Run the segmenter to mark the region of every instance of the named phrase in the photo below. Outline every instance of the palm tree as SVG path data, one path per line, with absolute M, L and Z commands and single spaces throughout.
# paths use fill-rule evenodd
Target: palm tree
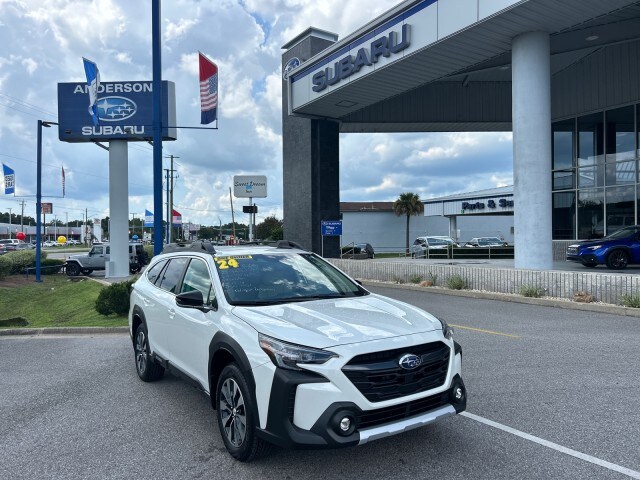
M 393 207 L 394 211 L 397 216 L 406 215 L 406 254 L 409 254 L 409 232 L 410 216 L 421 214 L 424 212 L 424 205 L 420 199 L 419 195 L 410 192 L 400 193 L 399 198 L 394 202 Z

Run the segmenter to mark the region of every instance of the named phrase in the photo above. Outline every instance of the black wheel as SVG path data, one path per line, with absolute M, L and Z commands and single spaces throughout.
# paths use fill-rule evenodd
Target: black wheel
M 411 258 L 415 258 L 416 256 L 414 252 L 411 252 Z
M 148 382 L 154 381 L 162 378 L 165 369 L 160 365 L 154 362 L 150 355 L 147 334 L 147 330 L 145 324 L 140 324 L 136 331 L 134 343 L 134 347 L 135 361 L 137 373 L 141 380 Z
M 84 275 L 89 275 L 94 271 L 91 269 L 82 269 L 81 272 Z
M 76 276 L 80 275 L 81 270 L 79 265 L 76 263 L 68 263 L 66 266 L 66 272 L 68 276 Z
M 622 250 L 613 250 L 607 258 L 607 268 L 615 270 L 622 270 L 626 268 L 628 264 L 628 256 L 626 252 Z
M 224 368 L 219 378 L 216 390 L 216 398 L 217 406 L 216 413 L 220 434 L 229 453 L 236 459 L 243 462 L 249 462 L 267 453 L 271 449 L 271 444 L 256 436 L 256 428 L 257 418 L 254 418 L 254 408 L 248 386 L 244 376 L 236 364 L 232 363 Z
M 133 274 L 138 273 L 140 271 L 140 267 L 136 266 L 130 266 L 130 273 Z

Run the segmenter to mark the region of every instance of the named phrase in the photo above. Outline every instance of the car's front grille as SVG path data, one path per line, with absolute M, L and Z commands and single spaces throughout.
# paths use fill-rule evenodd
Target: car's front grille
M 449 391 L 443 393 L 406 403 L 394 406 L 361 412 L 356 417 L 357 429 L 363 429 L 388 423 L 395 422 L 421 414 L 428 412 L 449 403 Z
M 448 371 L 450 352 L 449 346 L 441 342 L 434 342 L 420 345 L 356 356 L 342 368 L 343 372 L 360 392 L 371 402 L 378 402 L 397 398 L 429 390 L 443 385 Z M 400 359 L 407 354 L 412 354 L 420 357 L 421 363 L 416 369 L 405 369 L 400 366 Z
M 567 254 L 573 255 L 578 254 L 578 248 L 576 247 L 568 247 L 567 250 Z

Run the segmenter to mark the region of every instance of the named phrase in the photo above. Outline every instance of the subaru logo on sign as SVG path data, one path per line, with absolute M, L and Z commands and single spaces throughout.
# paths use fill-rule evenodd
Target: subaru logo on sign
M 399 366 L 406 370 L 411 370 L 416 368 L 420 366 L 422 362 L 421 358 L 414 354 L 406 354 L 401 357 L 399 361 Z
M 137 107 L 136 103 L 125 97 L 115 96 L 101 97 L 97 102 L 99 120 L 104 121 L 113 122 L 125 120 L 134 116 L 137 111 Z
M 298 57 L 293 57 L 288 61 L 283 70 L 283 80 L 286 80 L 290 71 L 291 71 L 299 66 L 300 66 L 301 62 Z

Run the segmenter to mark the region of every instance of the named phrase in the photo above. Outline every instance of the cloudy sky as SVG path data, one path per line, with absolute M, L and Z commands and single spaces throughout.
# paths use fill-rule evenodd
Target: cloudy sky
M 162 78 L 176 83 L 178 125 L 198 126 L 200 119 L 197 51 L 201 51 L 217 63 L 220 71 L 218 131 L 180 130 L 177 141 L 164 143 L 163 155 L 177 155 L 174 203 L 185 221 L 210 225 L 231 221 L 229 190 L 234 174 L 268 175 L 269 197 L 256 202 L 260 208 L 259 220 L 270 214 L 282 217 L 281 46 L 311 25 L 345 36 L 400 2 L 393 0 L 361 0 L 166 0 L 162 1 Z M 57 82 L 84 82 L 83 55 L 98 64 L 102 81 L 152 80 L 151 1 L 133 0 L 0 0 L 0 160 L 16 171 L 17 197 L 0 195 L 0 211 L 20 212 L 19 201 L 25 200 L 25 214 L 35 216 L 36 139 L 37 119 L 57 121 Z M 416 133 L 412 134 L 341 134 L 341 201 L 390 201 L 406 190 L 425 198 L 512 184 L 512 146 L 510 133 Z M 43 129 L 43 197 L 53 203 L 58 218 L 79 219 L 86 208 L 90 217 L 108 216 L 108 153 L 94 145 L 59 142 L 56 129 Z M 152 147 L 145 143 L 129 143 L 129 210 L 140 217 L 146 209 L 152 210 Z M 66 172 L 66 198 L 61 197 L 61 165 Z M 233 206 L 237 212 L 246 199 L 236 199 Z M 246 221 L 241 213 L 235 219 Z

